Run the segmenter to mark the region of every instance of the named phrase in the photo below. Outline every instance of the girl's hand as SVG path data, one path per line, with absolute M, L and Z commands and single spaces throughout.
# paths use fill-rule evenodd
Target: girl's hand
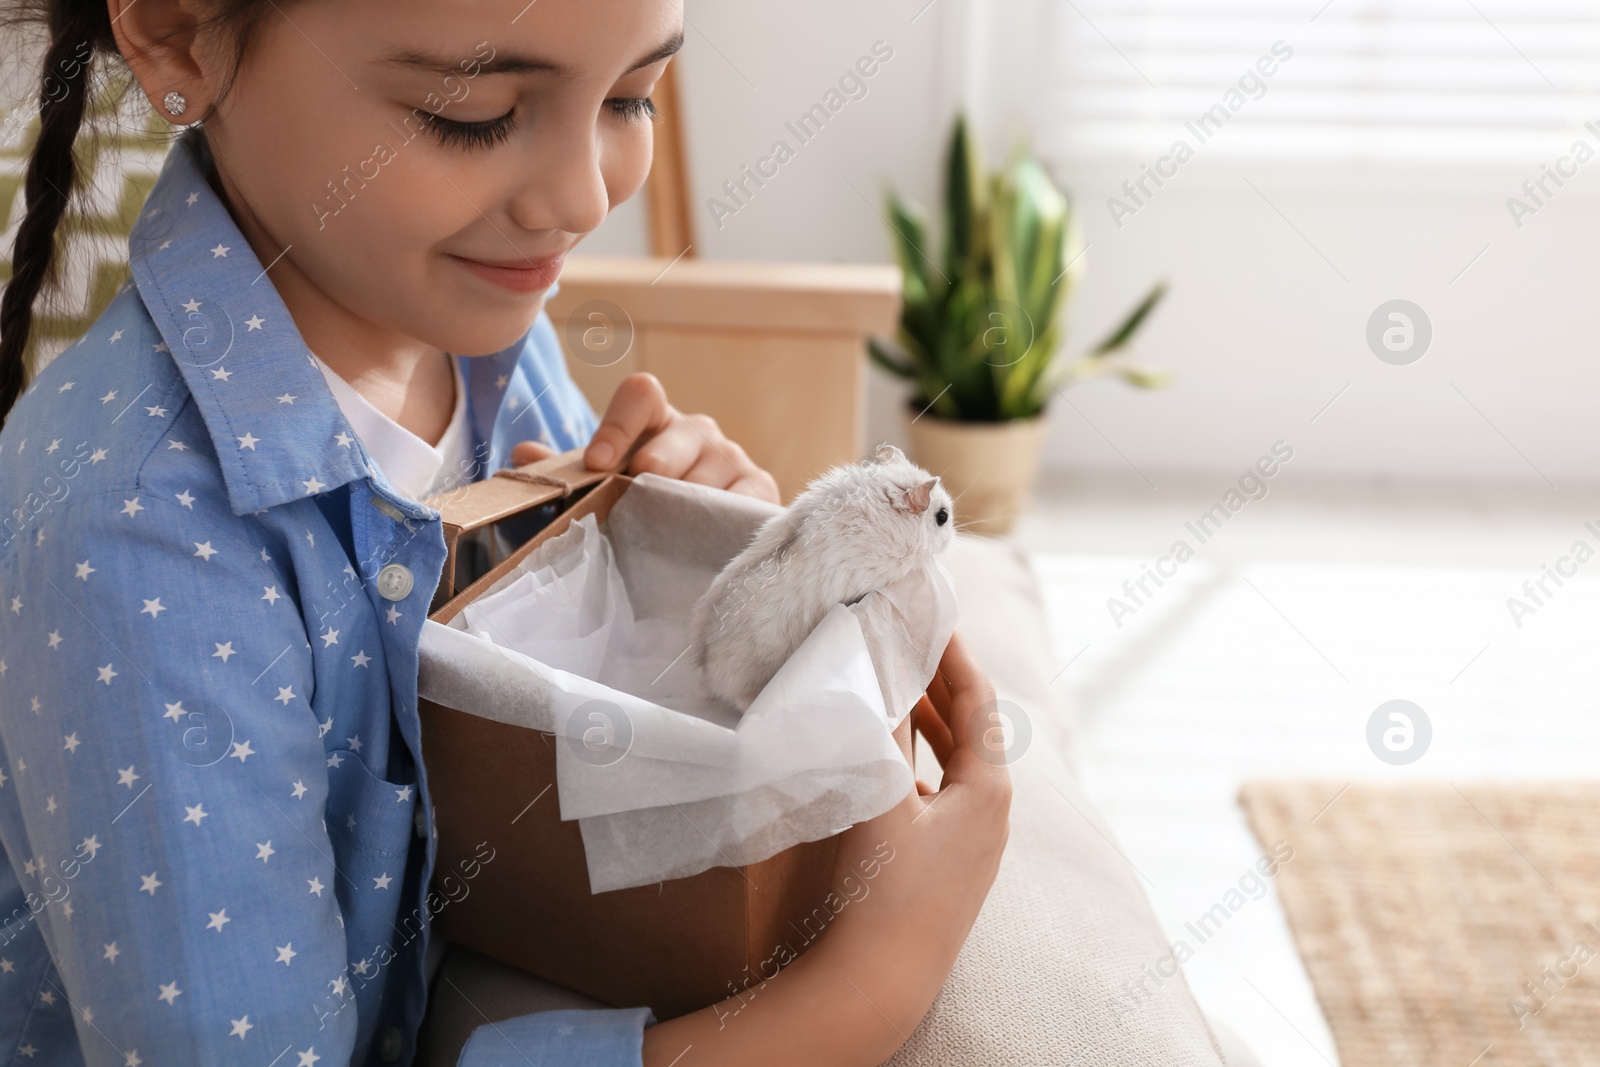
M 816 949 L 833 953 L 840 975 L 848 975 L 864 995 L 906 1035 L 918 1024 L 945 981 L 993 883 L 1008 837 L 1012 787 L 1003 749 L 991 743 L 1001 737 L 994 690 L 958 633 L 953 635 L 926 694 L 913 711 L 914 727 L 928 739 L 944 773 L 938 790 L 921 783 L 894 808 L 871 821 L 856 824 L 841 835 L 834 873 L 835 891 L 850 899 Z
M 625 471 L 630 474 L 649 472 L 664 477 L 705 484 L 781 504 L 778 488 L 773 476 L 753 463 L 741 447 L 724 436 L 713 419 L 704 415 L 685 415 L 670 404 L 661 383 L 651 373 L 639 372 L 626 377 L 613 394 L 601 423 L 584 452 L 585 465 L 592 469 L 608 469 L 636 443 L 641 441 Z M 513 447 L 512 464 L 520 466 L 555 454 L 551 448 L 535 441 L 524 441 Z
M 816 943 L 772 977 L 707 1008 L 645 1028 L 644 1067 L 670 1067 L 691 1047 L 700 1067 L 758 1063 L 770 1067 L 874 1067 L 895 1053 L 932 1006 L 995 879 L 1010 828 L 1011 778 L 1001 751 L 985 745 L 998 727 L 993 689 L 958 634 L 951 638 L 914 720 L 945 771 L 938 791 L 919 787 L 876 819 L 859 823 L 839 835 L 833 890 L 843 904 L 819 904 L 817 915 L 835 914 Z
M 958 635 L 952 637 L 927 695 L 915 710 L 915 726 L 927 737 L 945 773 L 937 792 L 921 785 L 885 814 L 841 834 L 832 881 L 841 905 L 819 904 L 819 915 L 838 910 L 818 941 L 771 978 L 708 1008 L 645 1028 L 642 1059 L 646 1067 L 671 1067 L 691 1046 L 701 1067 L 756 1063 L 769 1067 L 872 1067 L 889 1058 L 917 1026 L 943 985 L 993 883 L 1008 836 L 1011 784 L 1002 749 L 989 744 L 1000 725 L 992 688 Z

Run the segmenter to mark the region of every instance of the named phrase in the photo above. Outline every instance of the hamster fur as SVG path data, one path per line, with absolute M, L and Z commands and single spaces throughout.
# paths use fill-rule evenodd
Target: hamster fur
M 720 572 L 690 613 L 693 660 L 707 692 L 743 712 L 835 603 L 848 605 L 920 568 L 951 544 L 955 529 L 952 500 L 937 478 L 909 461 L 898 448 L 885 444 L 878 448 L 872 461 L 833 468 L 810 484 L 784 512 L 763 523 L 751 543 Z

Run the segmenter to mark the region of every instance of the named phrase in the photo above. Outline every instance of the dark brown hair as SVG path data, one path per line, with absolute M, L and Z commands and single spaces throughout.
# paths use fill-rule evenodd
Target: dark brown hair
M 27 354 L 36 298 L 60 270 L 57 234 L 81 179 L 75 149 L 89 104 L 96 68 L 123 66 L 106 0 L 26 0 L 8 5 L 0 22 L 11 35 L 34 23 L 49 34 L 40 77 L 38 134 L 28 160 L 23 185 L 26 207 L 11 253 L 12 275 L 0 300 L 0 423 L 11 410 L 26 384 Z M 228 92 L 243 60 L 249 33 L 273 7 L 258 0 L 214 0 L 202 29 L 224 29 L 233 43 L 231 70 L 218 100 Z

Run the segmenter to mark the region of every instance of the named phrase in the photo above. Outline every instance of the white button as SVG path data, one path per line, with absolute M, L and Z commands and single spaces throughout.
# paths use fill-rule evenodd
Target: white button
M 376 580 L 378 591 L 386 600 L 397 601 L 405 599 L 412 590 L 414 582 L 412 572 L 403 565 L 392 562 L 381 569 Z
M 385 1028 L 382 1037 L 381 1052 L 382 1058 L 386 1061 L 393 1061 L 399 1058 L 403 1050 L 402 1035 L 398 1029 L 392 1026 Z

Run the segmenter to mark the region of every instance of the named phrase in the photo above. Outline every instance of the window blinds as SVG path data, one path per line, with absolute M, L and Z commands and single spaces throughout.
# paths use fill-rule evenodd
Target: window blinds
M 1060 160 L 1141 159 L 1181 139 L 1209 154 L 1275 159 L 1420 162 L 1495 161 L 1522 163 L 1564 150 L 1587 121 L 1600 121 L 1600 4 L 1592 0 L 1330 0 L 1043 0 L 1034 114 L 1037 149 Z M 1203 149 L 1192 130 L 1206 135 Z

